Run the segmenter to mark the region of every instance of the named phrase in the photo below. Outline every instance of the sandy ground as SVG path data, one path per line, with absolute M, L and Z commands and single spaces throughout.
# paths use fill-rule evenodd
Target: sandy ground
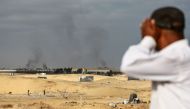
M 113 76 L 113 77 L 93 75 L 95 80 L 92 82 L 79 82 L 79 78 L 81 75 L 68 74 L 58 75 L 47 75 L 47 79 L 41 79 L 37 78 L 37 75 L 21 75 L 17 74 L 14 76 L 10 76 L 7 74 L 0 74 L 0 109 L 114 109 L 108 104 L 113 103 L 117 105 L 116 109 L 148 109 L 149 104 L 145 103 L 135 104 L 128 104 L 126 105 L 121 103 L 126 99 L 128 99 L 129 95 L 134 92 L 138 94 L 138 96 L 141 100 L 145 102 L 149 102 L 150 98 L 150 92 L 151 86 L 150 81 L 144 81 L 132 80 L 128 81 L 126 77 L 122 76 Z

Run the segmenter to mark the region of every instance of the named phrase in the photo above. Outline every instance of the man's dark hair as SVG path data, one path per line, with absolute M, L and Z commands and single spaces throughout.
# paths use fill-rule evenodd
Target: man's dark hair
M 160 8 L 154 11 L 151 16 L 151 19 L 154 19 L 156 22 L 156 26 L 160 27 L 159 28 L 172 30 L 178 33 L 183 34 L 185 26 L 185 20 L 184 13 L 179 9 L 175 7 L 164 7 Z

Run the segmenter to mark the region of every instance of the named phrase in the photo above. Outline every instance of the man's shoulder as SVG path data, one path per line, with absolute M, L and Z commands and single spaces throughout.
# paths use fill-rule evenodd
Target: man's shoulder
M 190 48 L 188 44 L 188 40 L 184 39 L 182 40 L 180 40 L 173 43 L 161 51 L 160 53 L 165 56 L 172 59 L 172 58 L 176 60 L 183 61 L 190 60 Z

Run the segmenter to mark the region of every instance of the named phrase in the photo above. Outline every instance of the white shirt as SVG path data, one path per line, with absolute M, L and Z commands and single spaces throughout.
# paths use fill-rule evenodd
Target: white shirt
M 153 109 L 190 109 L 190 48 L 188 44 L 188 41 L 184 39 L 182 40 L 177 41 L 171 44 L 159 52 L 154 52 L 155 47 L 156 45 L 155 41 L 152 37 L 148 36 L 146 36 L 141 42 L 140 44 L 132 46 L 127 50 L 123 57 L 121 67 L 121 71 L 131 77 L 142 79 L 152 80 L 152 89 L 151 104 L 150 108 Z

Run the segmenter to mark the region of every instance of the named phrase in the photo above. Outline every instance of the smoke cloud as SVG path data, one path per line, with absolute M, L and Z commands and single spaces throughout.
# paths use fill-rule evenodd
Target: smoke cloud
M 45 63 L 43 54 L 41 50 L 39 49 L 41 48 L 36 48 L 32 50 L 32 55 L 28 60 L 26 66 L 26 68 L 31 69 L 39 68 L 43 66 L 41 65 L 47 65 Z
M 59 42 L 62 47 L 65 51 L 63 53 L 64 56 L 62 57 L 66 57 L 66 65 L 69 66 L 78 66 L 83 67 L 92 66 L 90 67 L 98 66 L 102 66 L 102 65 L 106 66 L 106 62 L 103 59 L 101 55 L 102 50 L 103 46 L 103 43 L 107 37 L 108 34 L 106 30 L 103 28 L 99 26 L 90 25 L 86 26 L 86 24 L 82 24 L 78 26 L 77 25 L 76 20 L 77 22 L 77 15 L 78 14 L 74 13 L 67 12 L 63 14 L 61 24 L 63 24 L 55 28 L 57 28 L 56 32 L 63 35 L 59 37 Z
M 92 61 L 94 61 L 96 64 L 97 65 L 101 67 L 106 67 L 106 63 L 102 56 L 101 55 L 102 50 L 103 46 L 103 45 L 105 42 L 106 38 L 108 38 L 108 34 L 106 30 L 104 28 L 98 27 L 90 27 L 87 29 L 87 33 L 85 38 L 86 44 L 86 46 L 89 48 L 86 50 L 89 50 Z

